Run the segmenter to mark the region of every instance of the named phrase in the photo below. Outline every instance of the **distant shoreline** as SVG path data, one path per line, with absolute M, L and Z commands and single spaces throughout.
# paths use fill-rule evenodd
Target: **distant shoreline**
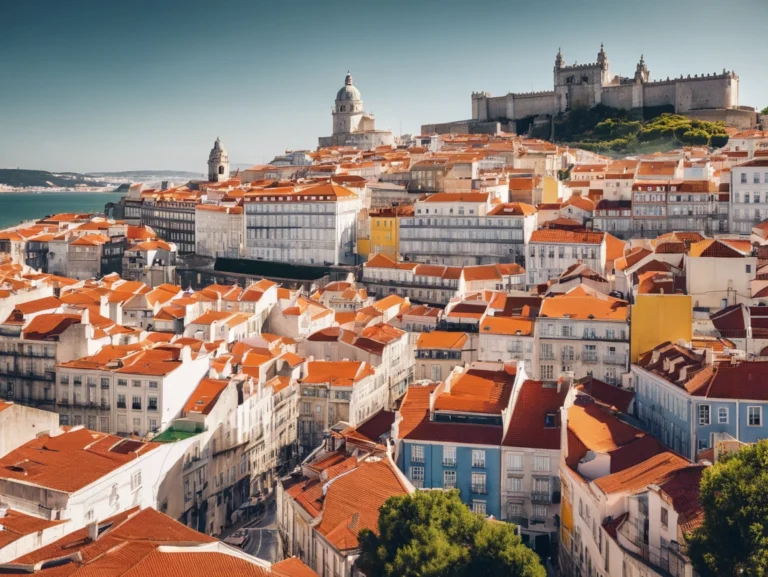
M 0 189 L 0 194 L 27 194 L 50 193 L 86 193 L 99 194 L 112 193 L 119 194 L 119 191 L 114 188 L 109 188 L 99 187 L 86 189 L 76 188 L 47 188 L 43 189 L 39 188 L 29 189 L 12 189 L 10 190 Z

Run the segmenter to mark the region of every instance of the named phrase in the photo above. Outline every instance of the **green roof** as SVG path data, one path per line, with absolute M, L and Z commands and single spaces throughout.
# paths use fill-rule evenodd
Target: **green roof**
M 200 432 L 186 431 L 175 429 L 171 427 L 152 438 L 152 442 L 169 443 L 190 438 L 200 434 Z

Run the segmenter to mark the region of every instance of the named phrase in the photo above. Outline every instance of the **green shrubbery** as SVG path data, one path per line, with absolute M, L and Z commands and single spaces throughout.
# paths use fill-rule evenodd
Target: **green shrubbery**
M 665 112 L 647 121 L 635 120 L 629 111 L 612 109 L 598 105 L 592 109 L 572 111 L 567 116 L 556 121 L 556 132 L 558 140 L 572 142 L 578 147 L 601 153 L 634 153 L 669 149 L 693 145 L 721 147 L 727 143 L 728 137 L 723 123 L 703 121 Z

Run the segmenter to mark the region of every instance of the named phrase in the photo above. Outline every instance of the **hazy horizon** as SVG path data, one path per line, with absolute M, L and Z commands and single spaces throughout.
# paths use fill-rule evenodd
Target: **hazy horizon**
M 421 124 L 470 118 L 470 92 L 484 90 L 500 96 L 510 91 L 551 90 L 553 61 L 560 46 L 567 62 L 593 62 L 603 41 L 613 73 L 631 76 L 642 53 L 654 79 L 734 70 L 740 77 L 739 104 L 760 109 L 768 104 L 768 85 L 763 58 L 768 40 L 739 41 L 765 37 L 761 26 L 768 20 L 768 1 L 735 0 L 726 7 L 708 0 L 649 1 L 638 3 L 592 0 L 587 6 L 555 0 L 546 4 L 497 0 L 470 4 L 453 0 L 391 1 L 386 4 L 329 2 L 257 3 L 245 0 L 223 0 L 215 4 L 198 0 L 135 0 L 125 3 L 105 3 L 99 0 L 27 0 L 0 6 L 0 167 L 58 171 L 103 172 L 150 170 L 206 172 L 207 154 L 218 136 L 235 164 L 263 163 L 286 149 L 315 149 L 318 137 L 330 135 L 333 99 L 349 69 L 367 110 L 376 114 L 378 128 L 417 134 Z

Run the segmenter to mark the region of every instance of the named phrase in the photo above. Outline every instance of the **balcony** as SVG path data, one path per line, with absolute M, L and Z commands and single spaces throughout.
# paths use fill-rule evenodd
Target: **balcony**
M 580 356 L 581 361 L 584 363 L 597 363 L 598 361 L 598 357 L 597 353 L 584 352 Z
M 456 465 L 456 458 L 443 458 L 442 464 L 446 467 L 455 467 Z
M 124 402 L 119 402 L 118 400 L 117 407 L 119 409 L 126 409 L 126 403 Z
M 487 494 L 487 488 L 486 484 L 477 484 L 473 483 L 471 486 L 471 492 L 474 494 L 481 494 L 479 495 Z
M 555 360 L 555 356 L 554 352 L 550 351 L 545 351 L 547 352 L 541 352 L 539 356 L 540 360 Z
M 552 500 L 550 491 L 543 492 L 539 491 L 535 491 L 531 493 L 531 502 L 538 504 L 551 504 Z
M 609 355 L 611 354 L 603 356 L 603 363 L 611 365 L 615 365 L 626 366 L 628 360 L 626 355 Z

